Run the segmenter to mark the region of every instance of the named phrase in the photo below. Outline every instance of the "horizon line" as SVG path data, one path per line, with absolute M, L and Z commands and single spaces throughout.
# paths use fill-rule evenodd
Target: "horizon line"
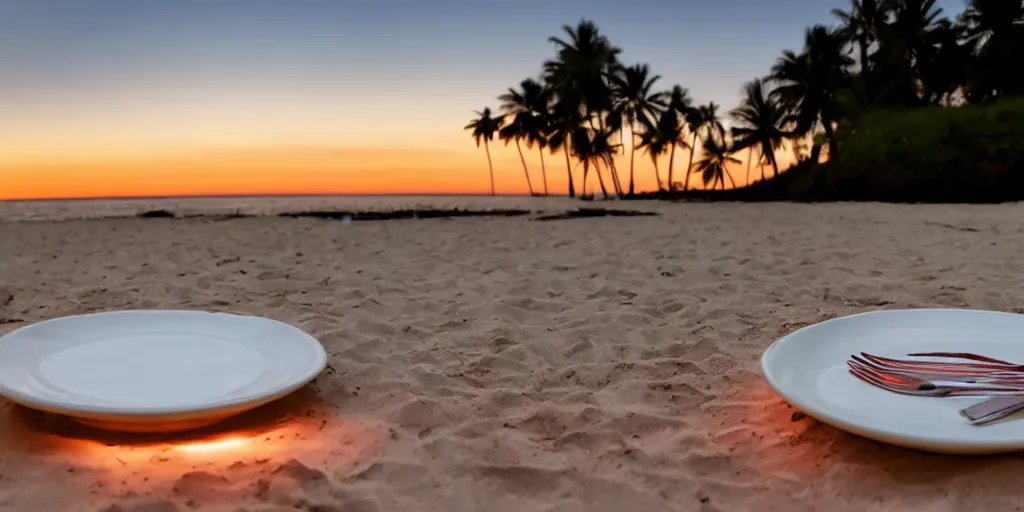
M 237 198 L 295 198 L 318 197 L 534 197 L 527 193 L 503 193 L 492 195 L 488 193 L 453 193 L 278 193 L 270 194 L 266 193 L 208 194 L 190 194 L 163 196 L 144 195 L 140 196 L 132 195 L 95 196 L 73 197 L 45 197 L 0 199 L 0 203 L 7 202 L 63 201 L 135 200 L 172 199 L 214 199 Z M 569 197 L 566 195 L 551 195 L 543 197 Z

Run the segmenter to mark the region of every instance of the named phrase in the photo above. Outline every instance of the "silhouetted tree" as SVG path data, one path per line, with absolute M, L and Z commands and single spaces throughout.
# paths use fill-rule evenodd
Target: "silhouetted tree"
M 770 77 L 778 84 L 773 92 L 778 98 L 782 107 L 793 114 L 795 125 L 793 132 L 798 136 L 805 136 L 821 126 L 829 143 L 831 154 L 836 155 L 834 124 L 839 114 L 839 92 L 848 85 L 848 68 L 854 61 L 843 52 L 845 42 L 838 33 L 826 27 L 819 25 L 808 29 L 805 35 L 805 45 L 801 54 L 786 50 L 773 66 Z M 816 160 L 821 149 L 816 145 L 812 152 L 811 158 Z
M 584 168 L 585 176 L 593 168 L 607 197 L 602 171 L 608 169 L 616 195 L 635 195 L 635 151 L 640 148 L 651 156 L 659 189 L 674 190 L 674 157 L 679 146 L 690 151 L 684 190 L 688 189 L 697 147 L 719 151 L 701 159 L 709 165 L 747 149 L 748 175 L 756 153 L 764 180 L 764 165 L 771 165 L 774 177 L 780 170 L 775 153 L 788 146 L 815 163 L 826 144 L 831 158 L 839 158 L 836 130 L 853 128 L 863 113 L 881 107 L 978 103 L 1024 94 L 1024 76 L 1015 69 L 1024 61 L 1024 3 L 1020 0 L 967 0 L 967 9 L 955 20 L 945 17 L 936 0 L 850 0 L 848 9 L 831 11 L 840 24 L 836 29 L 816 24 L 805 31 L 803 49 L 783 52 L 767 76 L 744 85 L 742 103 L 729 113 L 734 123 L 728 135 L 717 118 L 715 104 L 695 108 L 686 88 L 678 84 L 663 92 L 653 91 L 660 78 L 645 64 L 623 65 L 619 60 L 620 52 L 590 19 L 562 27 L 561 34 L 548 40 L 555 45 L 555 55 L 542 64 L 542 81 L 528 80 L 501 96 L 504 121 L 497 134 L 507 144 L 515 140 L 531 194 L 534 190 L 521 144 L 538 147 L 547 194 L 545 151 L 564 152 L 570 196 L 575 196 L 574 157 Z M 620 150 L 624 156 L 626 131 L 631 139 L 629 182 L 624 188 L 614 158 Z M 667 186 L 660 177 L 659 157 L 669 153 Z M 490 164 L 489 139 L 471 123 L 477 144 L 484 141 Z M 803 148 L 812 140 L 809 153 Z
M 578 107 L 571 102 L 554 102 L 549 110 L 547 125 L 549 130 L 547 137 L 548 148 L 554 153 L 561 151 L 565 154 L 568 183 L 568 194 L 571 199 L 576 196 L 571 160 L 571 143 L 574 131 L 580 127 L 582 120 Z
M 476 117 L 468 124 L 463 129 L 470 130 L 478 148 L 482 141 L 486 152 L 490 174 L 491 194 L 493 197 L 496 193 L 493 166 L 491 156 L 489 149 L 489 142 L 494 140 L 495 133 L 501 128 L 502 118 L 493 116 L 490 108 L 484 108 L 484 111 L 475 111 Z
M 637 147 L 647 152 L 651 159 L 655 170 L 656 180 L 659 192 L 666 190 L 661 179 L 660 174 L 658 160 L 661 156 L 665 154 L 669 146 L 669 142 L 663 133 L 659 131 L 659 123 L 651 125 L 645 125 L 640 135 L 640 140 Z
M 501 109 L 507 122 L 499 131 L 499 136 L 507 145 L 509 141 L 515 141 L 531 195 L 535 194 L 525 158 L 522 151 L 521 141 L 526 141 L 531 148 L 537 137 L 541 137 L 545 130 L 542 119 L 532 108 L 538 102 L 536 96 L 543 93 L 543 88 L 533 78 L 521 81 L 519 90 L 510 88 L 507 93 L 498 97 L 502 102 Z
M 556 102 L 565 104 L 560 110 L 567 113 L 574 107 L 582 112 L 581 126 L 589 128 L 592 135 L 611 137 L 606 128 L 606 117 L 612 106 L 612 92 L 609 77 L 617 68 L 617 55 L 622 51 L 613 46 L 592 21 L 582 20 L 574 27 L 565 24 L 562 28 L 565 38 L 554 37 L 548 38 L 556 47 L 556 57 L 545 62 L 543 68 L 544 79 Z M 579 137 L 575 135 L 571 138 L 574 144 Z M 606 141 L 608 148 L 611 143 Z
M 579 127 L 573 134 L 573 141 L 572 145 L 575 155 L 580 161 L 583 166 L 583 195 L 586 196 L 586 182 L 589 171 L 592 166 L 597 175 L 602 194 L 607 197 L 608 193 L 601 172 L 601 165 L 609 166 L 616 150 L 609 142 L 609 134 L 585 127 Z
M 703 183 L 706 189 L 710 183 L 712 189 L 720 182 L 723 190 L 725 189 L 725 177 L 729 178 L 733 188 L 736 188 L 736 184 L 728 169 L 728 164 L 741 164 L 740 160 L 732 156 L 733 148 L 723 137 L 715 136 L 705 137 L 702 149 L 702 158 L 696 164 L 696 169 L 701 175 Z
M 684 190 L 688 190 L 693 163 L 699 136 L 703 130 L 706 137 L 724 136 L 725 132 L 724 128 L 718 115 L 718 105 L 712 102 L 690 110 L 689 114 L 686 118 L 687 127 L 692 132 L 692 141 L 687 169 L 686 179 L 684 182 Z
M 1024 74 L 1020 73 L 1019 68 L 1024 57 L 1024 3 L 1016 0 L 970 0 L 967 8 L 960 18 L 967 45 L 978 57 L 974 87 L 977 101 L 984 101 L 1004 95 L 1024 95 Z
M 686 118 L 692 115 L 692 100 L 687 89 L 675 84 L 672 89 L 666 93 L 667 101 L 667 108 L 658 121 L 658 129 L 666 138 L 669 143 L 669 155 L 668 186 L 670 191 L 675 188 L 674 175 L 674 157 L 678 146 L 692 151 L 694 149 L 685 141 Z
M 835 8 L 832 12 L 841 21 L 841 35 L 848 41 L 855 42 L 859 51 L 858 56 L 858 63 L 860 67 L 860 73 L 866 76 L 871 72 L 871 63 L 869 59 L 869 47 L 877 41 L 879 29 L 887 23 L 887 13 L 882 4 L 887 0 L 851 0 L 851 6 L 849 11 L 843 11 Z
M 653 91 L 654 86 L 659 79 L 661 75 L 651 75 L 648 64 L 637 64 L 632 66 L 624 68 L 620 74 L 614 75 L 612 79 L 614 98 L 612 117 L 622 119 L 623 123 L 629 128 L 631 140 L 630 169 L 628 194 L 632 196 L 635 192 L 634 177 L 634 164 L 638 133 L 645 127 L 650 127 L 654 125 L 658 116 L 667 107 L 667 99 L 664 93 Z
M 786 128 L 792 123 L 793 118 L 786 110 L 776 94 L 766 93 L 764 80 L 756 80 L 747 84 L 744 89 L 744 97 L 740 106 L 733 110 L 730 114 L 737 124 L 731 130 L 734 140 L 734 150 L 740 150 L 755 146 L 772 166 L 774 177 L 779 171 L 775 153 L 782 145 L 785 140 L 794 134 Z

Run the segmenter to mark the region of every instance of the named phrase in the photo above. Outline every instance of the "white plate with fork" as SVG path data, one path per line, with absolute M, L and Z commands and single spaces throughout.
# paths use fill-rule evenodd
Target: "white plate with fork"
M 866 352 L 885 357 L 906 359 L 908 354 L 926 352 L 969 352 L 1024 365 L 1024 315 L 992 311 L 957 309 L 914 309 L 877 311 L 832 319 L 799 329 L 774 342 L 762 355 L 762 368 L 767 382 L 786 401 L 806 414 L 835 427 L 868 438 L 892 444 L 931 452 L 955 454 L 989 454 L 1024 450 L 1024 412 L 984 426 L 971 425 L 960 413 L 961 409 L 986 400 L 982 397 L 923 397 L 893 393 L 862 381 L 848 371 L 847 362 L 852 355 Z
M 142 432 L 173 432 L 202 427 L 283 397 L 314 379 L 326 366 L 326 351 L 316 339 L 295 327 L 269 318 L 210 312 L 173 310 L 128 310 L 55 318 L 20 328 L 0 337 L 0 395 L 26 407 L 72 417 L 83 423 L 103 429 Z

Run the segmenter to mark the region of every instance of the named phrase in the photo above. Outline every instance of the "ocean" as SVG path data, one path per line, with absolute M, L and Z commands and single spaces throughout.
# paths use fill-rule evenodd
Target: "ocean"
M 164 210 L 180 215 L 274 215 L 284 212 L 320 210 L 373 211 L 390 211 L 406 209 L 527 209 L 535 211 L 572 208 L 586 203 L 564 197 L 545 197 L 513 196 L 399 195 L 389 196 L 323 195 L 319 196 L 234 196 L 212 197 L 119 198 L 0 201 L 0 221 L 46 221 L 95 218 L 131 217 L 147 211 Z

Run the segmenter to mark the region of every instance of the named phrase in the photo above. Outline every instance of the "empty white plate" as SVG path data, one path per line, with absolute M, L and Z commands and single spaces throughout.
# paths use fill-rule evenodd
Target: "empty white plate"
M 222 313 L 167 310 L 130 310 L 58 318 L 26 326 L 0 337 L 0 395 L 30 408 L 70 416 L 86 424 L 106 429 L 143 432 L 165 432 L 185 430 L 208 425 L 282 397 L 313 380 L 326 365 L 326 352 L 317 340 L 293 326 L 271 319 Z
M 988 311 L 953 309 L 921 309 L 880 311 L 838 318 L 802 328 L 776 341 L 762 356 L 762 367 L 767 381 L 787 402 L 811 416 L 836 427 L 871 439 L 932 452 L 967 454 L 997 453 L 1024 450 L 1024 417 L 1015 415 L 1004 421 L 982 426 L 972 426 L 958 412 L 963 408 L 985 399 L 977 397 L 936 398 L 901 395 L 872 386 L 848 373 L 846 363 L 851 354 L 867 352 L 882 356 L 901 357 L 917 352 L 970 352 L 1018 363 L 1024 363 L 1024 315 Z

